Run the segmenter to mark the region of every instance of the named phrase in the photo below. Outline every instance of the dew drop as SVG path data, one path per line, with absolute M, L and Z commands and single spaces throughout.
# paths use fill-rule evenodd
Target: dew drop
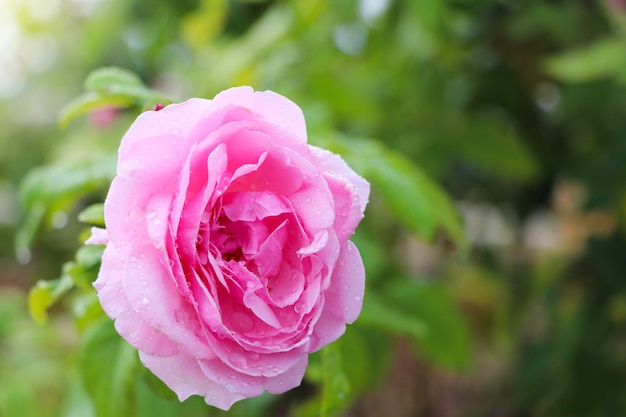
M 245 357 L 241 354 L 234 352 L 229 355 L 229 358 L 232 364 L 235 368 L 244 368 L 247 366 L 247 362 Z
M 156 211 L 154 211 L 150 212 L 147 216 L 147 219 L 151 219 L 155 217 L 156 217 L 157 213 Z
M 225 386 L 226 390 L 231 393 L 233 393 L 237 390 L 236 389 L 235 385 L 231 383 L 227 383 Z

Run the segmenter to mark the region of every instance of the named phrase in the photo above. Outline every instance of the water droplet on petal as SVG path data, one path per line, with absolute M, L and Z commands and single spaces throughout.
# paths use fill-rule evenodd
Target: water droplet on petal
M 229 356 L 229 358 L 232 364 L 235 368 L 245 368 L 247 365 L 247 361 L 245 357 L 242 354 L 233 352 Z

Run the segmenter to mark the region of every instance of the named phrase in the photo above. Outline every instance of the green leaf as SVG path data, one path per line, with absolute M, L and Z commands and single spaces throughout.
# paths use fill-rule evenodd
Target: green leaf
M 77 97 L 64 106 L 62 108 L 59 115 L 59 126 L 63 128 L 67 127 L 72 120 L 78 117 L 97 109 L 106 107 L 123 108 L 131 106 L 134 102 L 134 98 L 124 95 L 103 95 L 99 93 L 87 92 Z
M 25 264 L 29 262 L 31 257 L 30 247 L 42 223 L 46 213 L 46 205 L 40 201 L 29 205 L 26 215 L 26 219 L 21 225 L 16 234 L 15 241 L 15 245 L 16 257 L 20 263 Z
M 76 253 L 75 257 L 77 265 L 86 270 L 93 269 L 99 265 L 101 261 L 104 250 L 104 245 L 84 245 L 79 247 Z
M 107 318 L 102 308 L 96 293 L 94 290 L 82 293 L 72 298 L 71 303 L 71 307 L 77 329 L 82 333 L 83 332 L 101 320 Z
M 358 323 L 361 325 L 373 327 L 386 331 L 395 333 L 408 335 L 417 340 L 422 340 L 426 338 L 428 333 L 428 327 L 419 316 L 412 314 L 408 314 L 396 306 L 394 302 L 389 302 L 372 293 L 366 293 L 362 311 L 360 315 Z
M 343 363 L 341 351 L 335 343 L 326 346 L 320 351 L 318 355 L 312 357 L 312 361 L 319 359 L 318 367 L 314 362 L 312 365 L 315 380 L 321 384 L 321 390 L 319 394 L 299 406 L 294 412 L 295 417 L 327 417 L 337 415 L 349 405 L 350 383 L 343 370 Z M 318 371 L 316 376 L 314 371 Z M 309 371 L 307 370 L 307 378 Z
M 334 344 L 341 352 L 341 357 L 346 359 L 342 361 L 343 370 L 349 382 L 350 389 L 349 401 L 361 395 L 364 390 L 375 386 L 386 373 L 393 351 L 390 338 L 383 332 L 378 329 L 357 325 L 349 325 L 345 334 L 338 339 Z
M 607 38 L 600 39 L 589 45 L 552 57 L 545 62 L 545 68 L 550 74 L 560 80 L 575 83 L 586 82 L 617 75 L 623 74 L 626 63 L 626 58 L 624 55 L 624 45 L 622 40 L 618 38 Z
M 107 189 L 115 174 L 116 170 L 116 158 L 112 155 L 102 155 L 96 159 L 86 159 L 35 168 L 29 172 L 20 185 L 20 194 L 23 204 L 29 208 L 41 203 L 47 206 L 58 204 L 62 205 L 71 203 L 78 198 L 94 191 Z
M 436 364 L 453 369 L 463 369 L 469 364 L 470 356 L 470 337 L 467 323 L 463 318 L 457 306 L 448 293 L 440 285 L 428 284 L 419 284 L 407 281 L 402 281 L 394 284 L 389 287 L 386 299 L 392 302 L 395 307 L 406 319 L 420 320 L 425 327 L 425 332 L 416 338 L 418 350 Z
M 172 102 L 160 93 L 146 87 L 138 76 L 130 71 L 115 67 L 108 67 L 95 70 L 86 78 L 85 85 L 86 92 L 69 103 L 62 109 L 59 118 L 60 127 L 65 127 L 75 118 L 96 109 L 104 107 L 124 108 L 135 106 L 146 108 L 154 107 L 158 103 L 166 104 Z
M 499 178 L 517 181 L 527 181 L 536 176 L 539 170 L 539 165 L 519 134 L 503 119 L 494 114 L 484 113 L 477 113 L 459 124 L 459 134 L 463 133 L 464 139 L 456 142 L 456 152 L 459 158 L 470 161 L 477 169 Z
M 85 90 L 97 92 L 105 94 L 110 94 L 114 92 L 124 91 L 129 89 L 144 88 L 144 85 L 140 77 L 133 72 L 116 67 L 106 67 L 95 70 L 88 75 L 84 83 Z
M 430 240 L 434 237 L 438 229 L 443 229 L 453 241 L 465 248 L 466 242 L 461 220 L 452 203 L 444 191 L 408 158 L 383 146 L 374 140 L 359 138 L 357 139 L 334 135 L 321 141 L 324 147 L 335 151 L 343 156 L 350 166 L 370 181 L 375 191 L 379 193 L 392 213 L 403 225 L 423 239 Z
M 28 300 L 29 308 L 31 315 L 36 322 L 43 325 L 47 320 L 47 310 L 53 305 L 75 285 L 69 276 L 64 275 L 60 278 L 55 280 L 41 280 L 30 290 Z
M 104 203 L 97 203 L 87 207 L 81 211 L 78 215 L 78 220 L 84 223 L 99 227 L 105 227 L 104 216 Z
M 135 378 L 139 363 L 136 350 L 120 337 L 114 329 L 113 322 L 107 319 L 103 319 L 88 329 L 83 336 L 80 347 L 79 356 L 79 368 L 84 383 L 98 417 L 110 417 L 119 416 L 132 417 L 136 415 Z

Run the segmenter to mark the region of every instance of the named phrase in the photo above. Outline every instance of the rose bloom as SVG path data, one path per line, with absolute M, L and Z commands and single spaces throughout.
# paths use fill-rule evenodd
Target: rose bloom
M 264 392 L 281 393 L 301 384 L 309 354 L 338 338 L 361 311 L 365 271 L 359 252 L 349 239 L 362 217 L 369 196 L 369 184 L 348 167 L 339 156 L 308 144 L 302 111 L 293 102 L 273 92 L 255 92 L 247 86 L 225 90 L 212 100 L 194 99 L 140 115 L 121 141 L 117 172 L 105 202 L 106 231 L 96 230 L 88 243 L 107 243 L 95 287 L 104 310 L 114 321 L 118 333 L 139 351 L 141 361 L 183 400 L 192 395 L 204 396 L 207 403 L 226 410 L 235 402 Z

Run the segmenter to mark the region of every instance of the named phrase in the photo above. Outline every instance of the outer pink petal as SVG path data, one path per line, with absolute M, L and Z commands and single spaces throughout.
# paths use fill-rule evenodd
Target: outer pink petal
M 202 371 L 198 361 L 187 355 L 181 354 L 165 358 L 156 357 L 140 352 L 140 358 L 144 365 L 149 369 L 176 393 L 182 402 L 191 395 L 199 395 L 204 397 L 207 404 L 217 407 L 224 410 L 228 410 L 233 403 L 247 397 L 237 393 L 230 392 L 223 386 L 208 379 Z
M 335 211 L 336 215 L 333 226 L 342 242 L 349 239 L 363 217 L 364 211 L 369 197 L 370 187 L 369 183 L 353 171 L 339 156 L 322 149 L 310 146 L 311 150 L 318 160 L 324 170 L 324 176 L 333 195 L 335 203 Z
M 279 126 L 289 134 L 290 138 L 302 143 L 306 142 L 306 126 L 304 117 L 300 108 L 294 103 L 285 97 L 271 91 L 259 92 L 254 92 L 252 88 L 247 86 L 243 87 L 237 87 L 226 90 L 217 95 L 213 100 L 217 103 L 235 103 L 240 107 L 245 108 L 255 113 L 260 115 L 275 125 Z
M 124 260 L 111 243 L 104 251 L 100 273 L 94 285 L 97 290 L 99 299 L 105 311 L 115 322 L 115 326 L 119 334 L 137 349 L 153 355 L 164 356 L 176 354 L 179 349 L 162 333 L 157 331 L 138 316 L 126 297 L 122 289 Z
M 352 170 L 340 156 L 332 153 L 324 149 L 309 145 L 310 150 L 322 166 L 326 174 L 330 176 L 342 178 L 348 183 L 352 185 L 354 192 L 359 196 L 360 211 L 364 212 L 368 201 L 370 190 L 370 186 L 367 181 Z
M 210 358 L 215 355 L 202 340 L 204 336 L 194 307 L 188 303 L 177 289 L 166 259 L 162 253 L 149 246 L 136 247 L 136 254 L 127 259 L 124 267 L 122 287 L 125 294 L 138 316 L 150 326 L 167 335 L 179 348 L 182 352 L 198 357 Z
M 335 340 L 345 332 L 345 324 L 354 322 L 361 311 L 364 292 L 365 278 L 365 272 L 361 256 L 353 243 L 348 241 L 342 250 L 331 279 L 330 287 L 324 293 L 325 302 L 322 314 L 315 326 L 312 337 L 311 351 L 314 351 Z
M 287 391 L 300 385 L 302 381 L 308 362 L 308 356 L 304 354 L 297 363 L 286 371 L 272 378 L 267 378 L 264 384 L 266 390 L 273 394 L 279 394 Z
M 301 384 L 308 361 L 308 355 L 301 355 L 293 365 L 286 369 L 279 369 L 277 363 L 275 366 L 269 365 L 266 367 L 268 376 L 264 375 L 260 376 L 253 376 L 246 373 L 239 372 L 218 360 L 208 361 L 201 361 L 200 365 L 203 371 L 208 378 L 220 384 L 224 385 L 229 392 L 240 394 L 248 398 L 260 395 L 266 388 L 271 394 L 279 394 L 298 386 Z
M 91 227 L 91 234 L 89 238 L 85 242 L 85 244 L 90 245 L 98 245 L 100 244 L 105 245 L 108 243 L 109 239 L 107 231 L 104 229 L 96 227 Z
M 177 146 L 166 149 L 172 154 L 177 154 L 179 159 L 185 156 L 188 146 L 185 138 L 193 139 L 191 132 L 197 123 L 207 111 L 216 111 L 210 100 L 195 98 L 181 103 L 169 105 L 158 111 L 148 111 L 141 114 L 131 126 L 122 140 L 119 150 L 120 160 L 128 157 L 132 159 L 135 155 L 130 148 L 140 149 L 146 145 L 142 143 L 139 147 L 135 147 L 138 143 L 152 140 L 156 137 L 167 135 L 170 139 L 178 142 Z

